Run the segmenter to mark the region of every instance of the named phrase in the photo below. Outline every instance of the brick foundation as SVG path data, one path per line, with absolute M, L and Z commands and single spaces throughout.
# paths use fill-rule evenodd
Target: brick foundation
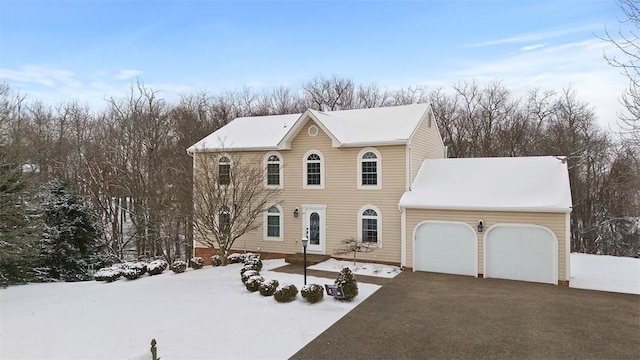
M 559 280 L 558 282 L 558 286 L 570 287 L 569 286 L 569 280 Z

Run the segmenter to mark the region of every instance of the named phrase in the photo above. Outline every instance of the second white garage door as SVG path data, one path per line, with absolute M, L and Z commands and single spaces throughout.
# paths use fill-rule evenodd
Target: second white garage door
M 518 280 L 545 283 L 557 284 L 557 240 L 552 231 L 545 227 L 533 225 L 499 224 L 490 228 L 487 232 L 484 239 L 485 271 L 484 277 Z
M 477 237 L 475 231 L 468 224 L 460 222 L 425 221 L 417 226 L 414 235 L 414 270 L 463 275 L 477 276 Z

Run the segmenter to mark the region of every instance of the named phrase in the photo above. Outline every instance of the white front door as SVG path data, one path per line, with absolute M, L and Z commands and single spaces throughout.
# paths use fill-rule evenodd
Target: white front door
M 326 218 L 325 220 L 326 212 L 326 205 L 302 205 L 303 209 L 303 232 L 302 236 L 306 236 L 309 240 L 307 248 L 307 252 L 324 254 L 326 247 L 326 230 Z

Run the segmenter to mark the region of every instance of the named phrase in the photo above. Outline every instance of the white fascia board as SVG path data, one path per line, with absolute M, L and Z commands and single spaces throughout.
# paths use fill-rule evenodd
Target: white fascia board
M 406 139 L 401 139 L 397 140 L 380 141 L 370 142 L 347 143 L 340 143 L 339 146 L 333 146 L 336 147 L 341 147 L 345 148 L 352 147 L 372 147 L 379 146 L 400 145 L 404 145 L 408 144 L 409 141 Z
M 398 203 L 399 208 L 412 209 L 439 210 L 449 210 L 472 211 L 506 211 L 523 212 L 566 213 L 570 213 L 572 209 L 549 207 L 537 207 L 533 208 L 523 207 L 481 207 L 467 206 L 425 205 L 404 204 Z
M 231 152 L 254 151 L 272 151 L 279 150 L 279 148 L 274 146 L 270 146 L 268 147 L 249 147 L 235 148 L 231 147 L 219 148 L 199 148 L 195 151 L 189 152 L 190 148 L 186 151 L 190 154 L 197 152 Z

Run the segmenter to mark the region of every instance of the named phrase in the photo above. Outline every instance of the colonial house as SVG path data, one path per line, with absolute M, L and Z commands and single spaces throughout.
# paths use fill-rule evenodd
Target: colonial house
M 193 158 L 194 170 L 201 161 L 228 161 L 228 153 L 263 157 L 265 175 L 264 186 L 281 188 L 280 200 L 265 211 L 259 228 L 242 236 L 234 245 L 235 250 L 285 254 L 301 253 L 301 238 L 309 237 L 307 252 L 332 255 L 344 239 L 351 237 L 375 246 L 375 251 L 357 255 L 362 260 L 397 264 L 405 269 L 560 284 L 569 284 L 569 219 L 571 200 L 566 159 L 558 157 L 448 159 L 431 107 L 425 103 L 404 106 L 324 112 L 310 109 L 300 114 L 237 118 L 186 150 Z M 212 253 L 196 237 L 194 244 L 196 256 L 206 256 Z

